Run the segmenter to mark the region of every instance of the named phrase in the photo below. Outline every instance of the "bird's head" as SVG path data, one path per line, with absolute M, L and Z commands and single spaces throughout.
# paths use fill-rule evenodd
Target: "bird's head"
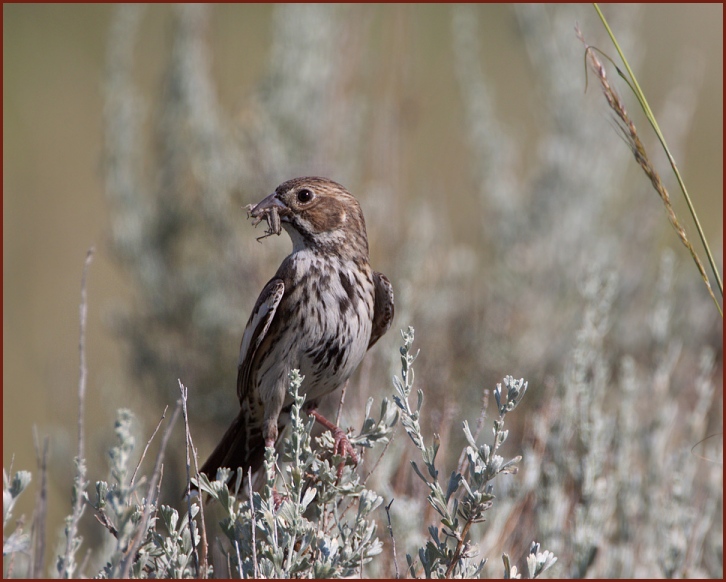
M 269 225 L 265 235 L 280 234 L 282 227 L 287 231 L 293 241 L 293 252 L 304 249 L 309 249 L 320 252 L 335 252 L 339 254 L 353 254 L 368 257 L 368 248 L 364 217 L 358 201 L 341 185 L 327 178 L 313 177 L 304 177 L 290 180 L 278 186 L 274 193 L 268 196 L 255 206 L 248 206 L 249 215 L 258 223 L 264 218 Z

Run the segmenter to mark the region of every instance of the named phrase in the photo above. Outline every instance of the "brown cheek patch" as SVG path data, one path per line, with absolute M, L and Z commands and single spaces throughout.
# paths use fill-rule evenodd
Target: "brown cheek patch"
M 316 232 L 328 232 L 337 229 L 345 222 L 346 216 L 344 207 L 338 200 L 332 199 L 325 199 L 305 213 L 305 217 L 309 220 Z

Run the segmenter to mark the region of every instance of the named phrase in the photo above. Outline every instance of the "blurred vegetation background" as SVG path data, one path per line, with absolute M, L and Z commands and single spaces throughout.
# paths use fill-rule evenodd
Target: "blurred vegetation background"
M 414 325 L 420 354 L 417 380 L 427 397 L 426 428 L 440 433 L 454 464 L 462 444 L 460 419 L 476 422 L 484 388 L 490 388 L 506 374 L 526 377 L 531 387 L 510 450 L 550 469 L 549 481 L 572 486 L 562 497 L 501 491 L 513 500 L 503 516 L 520 515 L 521 550 L 535 537 L 569 566 L 557 574 L 650 575 L 654 569 L 643 550 L 640 570 L 622 556 L 636 556 L 649 540 L 622 529 L 623 487 L 606 495 L 619 499 L 582 545 L 586 557 L 566 556 L 572 540 L 573 519 L 588 480 L 570 468 L 594 452 L 588 441 L 574 446 L 559 424 L 592 435 L 591 418 L 602 415 L 615 423 L 602 434 L 597 481 L 622 468 L 658 464 L 614 481 L 629 484 L 633 499 L 672 495 L 672 455 L 689 464 L 694 508 L 722 509 L 716 463 L 696 460 L 688 451 L 706 435 L 722 430 L 722 323 L 690 260 L 669 225 L 662 206 L 620 138 L 594 77 L 586 84 L 583 48 L 573 33 L 578 23 L 589 43 L 615 56 L 591 5 L 425 5 L 347 6 L 221 5 L 214 6 L 4 5 L 3 34 L 3 292 L 3 456 L 5 468 L 34 469 L 33 429 L 50 438 L 48 556 L 52 555 L 63 516 L 68 514 L 76 438 L 79 282 L 86 249 L 98 249 L 89 274 L 87 449 L 90 481 L 105 477 L 116 407 L 127 406 L 139 415 L 139 442 L 145 442 L 164 409 L 178 398 L 177 377 L 189 386 L 192 429 L 202 457 L 208 453 L 234 414 L 237 348 L 251 305 L 290 247 L 286 236 L 258 243 L 241 206 L 258 201 L 289 177 L 316 174 L 339 180 L 360 199 L 367 220 L 373 267 L 389 275 L 396 292 L 397 316 L 392 330 L 366 359 L 348 391 L 343 425 L 357 425 L 367 396 L 391 395 L 390 376 L 398 367 L 399 329 Z M 607 5 L 604 11 L 625 49 L 681 168 L 720 266 L 723 243 L 723 6 L 693 5 Z M 663 158 L 634 100 L 621 82 L 620 89 L 695 245 L 695 233 Z M 396 498 L 400 508 L 419 494 L 407 463 L 396 464 L 381 469 L 379 492 Z M 723 531 L 718 518 L 703 531 L 699 552 L 687 554 L 690 574 L 720 575 L 708 537 Z M 183 452 L 180 439 L 164 477 L 171 495 L 177 495 Z M 491 523 L 487 552 L 511 542 L 512 528 Z M 637 513 L 637 528 L 664 531 L 652 508 Z M 696 450 L 713 461 L 722 455 L 720 442 Z M 87 513 L 83 530 L 88 540 L 99 527 Z M 634 449 L 614 460 L 610 447 L 627 443 Z M 29 495 L 13 513 L 31 514 L 34 501 Z M 611 547 L 622 551 L 617 565 L 603 557 Z M 629 426 L 622 407 L 639 412 Z M 593 388 L 590 402 L 576 386 Z M 598 530 L 611 541 L 591 542 Z M 598 324 L 592 332 L 584 322 L 589 315 Z

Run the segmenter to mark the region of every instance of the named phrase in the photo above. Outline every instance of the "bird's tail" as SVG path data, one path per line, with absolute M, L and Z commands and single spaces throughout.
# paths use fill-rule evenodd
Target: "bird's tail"
M 253 473 L 259 469 L 263 463 L 265 447 L 261 427 L 251 426 L 245 417 L 246 413 L 241 410 L 228 429 L 217 446 L 200 469 L 200 473 L 206 474 L 210 480 L 216 479 L 217 470 L 222 467 L 226 467 L 232 470 L 233 477 L 238 468 L 242 468 L 245 479 L 250 468 Z

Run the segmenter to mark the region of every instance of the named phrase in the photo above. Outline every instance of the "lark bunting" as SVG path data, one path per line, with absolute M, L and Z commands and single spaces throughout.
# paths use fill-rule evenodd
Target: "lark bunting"
M 307 408 L 319 422 L 334 432 L 337 450 L 354 453 L 342 431 L 315 411 L 318 401 L 345 383 L 358 366 L 367 351 L 390 327 L 394 312 L 393 288 L 385 276 L 371 269 L 365 222 L 359 203 L 343 186 L 325 178 L 307 177 L 287 181 L 254 207 L 247 207 L 256 224 L 265 218 L 268 228 L 264 237 L 286 230 L 292 240 L 292 253 L 284 259 L 276 274 L 263 289 L 252 311 L 242 338 L 238 366 L 237 389 L 240 412 L 200 470 L 214 480 L 219 467 L 256 471 L 262 464 L 265 446 L 273 446 L 288 420 L 291 400 L 287 392 L 290 371 L 298 368 L 304 377 L 303 391 L 307 396 Z

